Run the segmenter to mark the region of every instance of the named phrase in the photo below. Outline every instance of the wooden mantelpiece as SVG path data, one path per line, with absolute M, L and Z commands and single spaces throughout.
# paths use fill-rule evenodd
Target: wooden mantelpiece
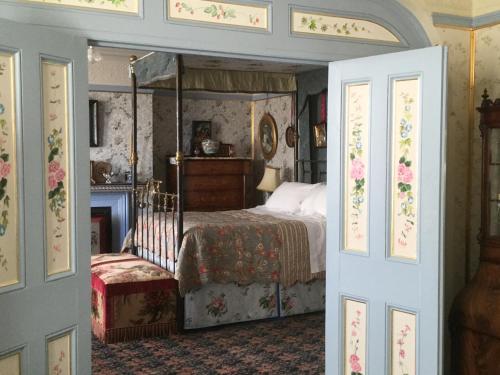
M 500 374 L 500 172 L 500 98 L 494 102 L 490 100 L 485 89 L 482 106 L 477 109 L 481 113 L 480 128 L 483 148 L 482 159 L 481 228 L 478 238 L 480 245 L 480 263 L 477 273 L 471 281 L 460 293 L 455 299 L 450 318 L 450 326 L 452 337 L 452 375 L 481 375 Z

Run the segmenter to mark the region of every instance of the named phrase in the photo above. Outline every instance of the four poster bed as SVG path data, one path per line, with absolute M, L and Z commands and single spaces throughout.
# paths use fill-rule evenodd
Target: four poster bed
M 131 221 L 129 247 L 133 253 L 173 273 L 178 281 L 183 315 L 177 319 L 182 322 L 185 330 L 243 321 L 286 316 L 323 310 L 325 299 L 325 255 L 326 219 L 312 208 L 316 206 L 324 210 L 326 203 L 326 185 L 316 184 L 284 183 L 265 206 L 246 210 L 211 212 L 183 212 L 183 148 L 182 107 L 183 89 L 200 89 L 212 91 L 266 92 L 290 92 L 290 79 L 284 76 L 273 81 L 264 75 L 250 86 L 245 80 L 230 74 L 221 79 L 225 87 L 214 87 L 214 77 L 201 77 L 199 72 L 193 72 L 194 79 L 183 68 L 183 56 L 165 53 L 152 53 L 140 59 L 131 58 L 130 69 L 133 92 L 133 125 L 130 162 L 132 178 Z M 140 188 L 137 183 L 137 88 L 175 89 L 177 105 L 177 149 L 175 158 L 177 171 L 177 194 L 161 192 L 159 181 L 150 181 Z M 295 205 L 297 210 L 281 210 L 280 206 L 289 207 Z M 299 163 L 295 146 L 295 172 Z M 300 214 L 303 202 L 307 202 L 304 215 Z M 294 180 L 298 181 L 298 173 L 294 172 Z M 183 78 L 188 78 L 189 83 L 183 83 Z

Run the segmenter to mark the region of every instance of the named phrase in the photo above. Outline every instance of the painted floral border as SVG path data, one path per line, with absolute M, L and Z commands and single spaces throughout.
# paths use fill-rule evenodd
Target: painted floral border
M 67 83 L 68 69 L 67 64 L 48 60 L 44 60 L 43 81 L 44 120 L 45 160 L 46 211 L 47 227 L 46 239 L 47 243 L 47 273 L 50 277 L 55 274 L 67 272 L 71 269 L 71 233 L 69 224 L 70 214 L 68 188 L 68 169 L 69 163 L 68 145 L 69 120 Z M 61 262 L 68 263 L 61 270 Z
M 1 284 L 3 288 L 5 287 L 19 283 L 19 243 L 13 244 L 12 241 L 17 241 L 18 231 L 17 195 L 17 187 L 15 167 L 16 163 L 16 140 L 15 135 L 17 123 L 16 114 L 11 112 L 15 110 L 16 104 L 16 89 L 14 81 L 15 71 L 15 57 L 12 53 L 0 51 L 0 55 L 4 58 L 0 65 L 0 77 L 9 81 L 7 88 L 8 92 L 0 92 L 0 273 L 8 276 Z M 12 267 L 16 267 L 15 274 L 12 274 Z M 14 278 L 8 279 L 10 273 Z M 7 250 L 2 246 L 7 244 Z M 15 264 L 10 264 L 13 260 Z
M 370 104 L 369 92 L 370 88 L 369 83 L 354 83 L 346 86 L 346 113 L 345 117 L 346 127 L 346 169 L 344 199 L 345 220 L 344 225 L 345 246 L 347 250 L 352 250 L 366 252 L 366 248 L 368 221 L 367 213 L 368 207 L 368 178 L 367 173 L 369 166 L 368 152 L 369 142 L 368 136 L 369 128 L 369 117 L 365 118 L 368 113 Z M 352 245 L 356 242 L 362 241 L 365 243 L 362 247 Z M 361 89 L 369 91 L 364 94 Z M 367 96 L 364 99 L 363 94 Z
M 141 0 L 24 0 L 30 2 L 39 3 L 65 7 L 89 10 L 101 12 L 107 12 L 124 14 L 137 15 L 139 14 Z M 128 6 L 132 4 L 132 7 Z
M 416 314 L 396 309 L 391 309 L 391 336 L 392 334 L 391 343 L 392 347 L 391 350 L 392 374 L 397 375 L 415 375 L 416 359 Z M 396 314 L 400 315 L 399 321 L 405 318 L 409 318 L 414 320 L 413 322 L 407 321 L 405 324 L 397 325 L 396 318 Z
M 268 31 L 270 26 L 268 18 L 269 12 L 269 6 L 251 5 L 235 2 L 217 1 L 195 0 L 166 0 L 168 12 L 167 19 L 183 22 L 198 22 L 210 24 L 218 24 L 222 26 L 241 28 L 247 28 L 259 30 Z
M 291 8 L 291 26 L 290 28 L 292 33 L 309 34 L 325 37 L 334 37 L 353 38 L 393 43 L 400 43 L 400 39 L 385 27 L 375 22 L 363 19 L 358 19 L 335 14 L 328 12 L 314 12 Z
M 393 112 L 393 163 L 392 170 L 393 178 L 392 219 L 392 237 L 391 255 L 412 259 L 416 259 L 417 255 L 418 191 L 418 170 L 419 120 L 419 97 L 419 78 L 414 78 L 395 80 L 393 84 L 394 105 Z M 407 87 L 399 87 L 400 83 L 407 85 Z
M 345 297 L 343 298 L 344 310 L 344 332 L 345 336 L 344 341 L 344 375 L 364 375 L 366 370 L 363 366 L 366 364 L 366 327 L 367 307 L 366 302 L 363 302 Z M 349 311 L 349 305 L 352 304 L 356 307 L 353 311 Z

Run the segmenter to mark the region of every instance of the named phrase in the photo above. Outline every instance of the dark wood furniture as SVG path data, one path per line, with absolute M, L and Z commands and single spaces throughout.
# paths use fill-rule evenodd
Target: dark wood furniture
M 244 209 L 251 206 L 251 193 L 249 189 L 252 172 L 251 160 L 244 158 L 210 157 L 184 158 L 184 211 L 215 211 Z M 167 192 L 176 193 L 176 186 L 177 176 L 175 158 L 169 158 L 167 169 Z
M 500 98 L 493 103 L 489 98 L 485 89 L 482 105 L 478 109 L 481 115 L 480 126 L 483 150 L 482 155 L 481 229 L 478 237 L 480 244 L 480 263 L 478 271 L 472 280 L 461 292 L 455 300 L 450 319 L 450 325 L 453 343 L 452 364 L 453 369 L 452 374 L 459 375 L 500 374 Z

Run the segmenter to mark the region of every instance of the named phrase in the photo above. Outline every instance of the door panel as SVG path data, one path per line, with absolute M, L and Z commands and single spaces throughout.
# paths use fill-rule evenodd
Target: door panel
M 444 153 L 445 128 L 444 119 L 446 48 L 433 47 L 425 49 L 340 62 L 330 63 L 329 94 L 328 175 L 330 181 L 328 185 L 328 222 L 326 340 L 326 373 L 356 374 L 437 374 L 441 373 L 442 337 L 442 305 Z
M 9 250 L 8 264 L 17 265 L 17 274 L 7 274 L 0 268 L 0 303 L 3 319 L 0 325 L 0 373 L 8 366 L 18 366 L 22 374 L 31 374 L 58 371 L 82 374 L 90 373 L 90 263 L 88 118 L 87 105 L 88 101 L 86 40 L 61 33 L 51 32 L 35 26 L 20 24 L 0 19 L 0 62 L 4 75 L 0 74 L 0 101 L 4 108 L 0 117 L 0 149 L 0 248 Z M 4 220 L 5 198 L 9 196 L 8 224 Z M 5 242 L 7 236 L 17 237 L 17 241 Z M 8 82 L 14 82 L 14 89 L 9 89 Z M 15 128 L 15 146 L 11 139 Z

